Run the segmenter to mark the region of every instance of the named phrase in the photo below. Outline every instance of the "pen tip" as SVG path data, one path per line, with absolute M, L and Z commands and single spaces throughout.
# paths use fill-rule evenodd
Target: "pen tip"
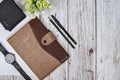
M 52 18 L 55 18 L 53 17 L 55 16 L 51 15 Z

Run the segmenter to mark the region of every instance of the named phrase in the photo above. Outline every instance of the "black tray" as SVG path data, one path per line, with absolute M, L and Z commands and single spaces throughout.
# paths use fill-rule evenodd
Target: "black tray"
M 2 25 L 3 25 L 5 29 L 10 31 L 21 21 L 26 17 L 24 13 L 22 11 L 16 4 L 13 0 L 3 0 L 2 4 L 1 2 L 0 5 L 0 21 Z

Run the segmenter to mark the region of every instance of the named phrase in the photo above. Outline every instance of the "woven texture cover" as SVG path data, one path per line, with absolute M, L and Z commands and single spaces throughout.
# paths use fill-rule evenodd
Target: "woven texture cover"
M 67 60 L 69 56 L 66 52 L 60 45 L 57 41 L 53 34 L 45 28 L 45 27 L 37 18 L 32 20 L 28 23 L 20 30 L 14 35 L 9 39 L 8 40 L 8 41 L 11 45 L 21 57 L 31 69 L 36 75 L 39 79 L 42 79 L 48 75 L 61 64 L 66 60 Z

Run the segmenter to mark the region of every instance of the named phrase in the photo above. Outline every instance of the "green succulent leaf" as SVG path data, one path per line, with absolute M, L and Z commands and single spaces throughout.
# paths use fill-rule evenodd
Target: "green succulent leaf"
M 42 2 L 40 1 L 38 1 L 37 0 L 36 5 L 39 11 L 40 10 L 42 9 Z
M 36 13 L 34 12 L 36 11 L 40 11 L 45 8 L 48 8 L 49 9 L 51 5 L 49 4 L 48 0 L 26 0 L 25 4 L 26 2 L 26 11 L 30 12 L 32 14 Z
M 44 8 L 49 8 L 50 5 L 48 1 L 47 0 L 44 0 L 42 1 L 43 5 Z
M 33 0 L 26 0 L 26 4 L 32 4 L 33 2 Z

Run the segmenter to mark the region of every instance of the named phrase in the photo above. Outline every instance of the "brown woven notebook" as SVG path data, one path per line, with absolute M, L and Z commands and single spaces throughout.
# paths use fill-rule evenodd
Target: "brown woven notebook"
M 11 45 L 21 57 L 31 69 L 36 75 L 39 79 L 43 79 L 45 77 L 49 74 L 61 64 L 66 60 L 67 60 L 69 56 L 66 52 L 60 45 L 57 41 L 55 37 L 50 31 L 46 29 L 44 25 L 43 25 L 37 18 L 32 20 L 28 23 L 20 30 L 14 35 L 9 39 L 8 40 L 8 41 Z

